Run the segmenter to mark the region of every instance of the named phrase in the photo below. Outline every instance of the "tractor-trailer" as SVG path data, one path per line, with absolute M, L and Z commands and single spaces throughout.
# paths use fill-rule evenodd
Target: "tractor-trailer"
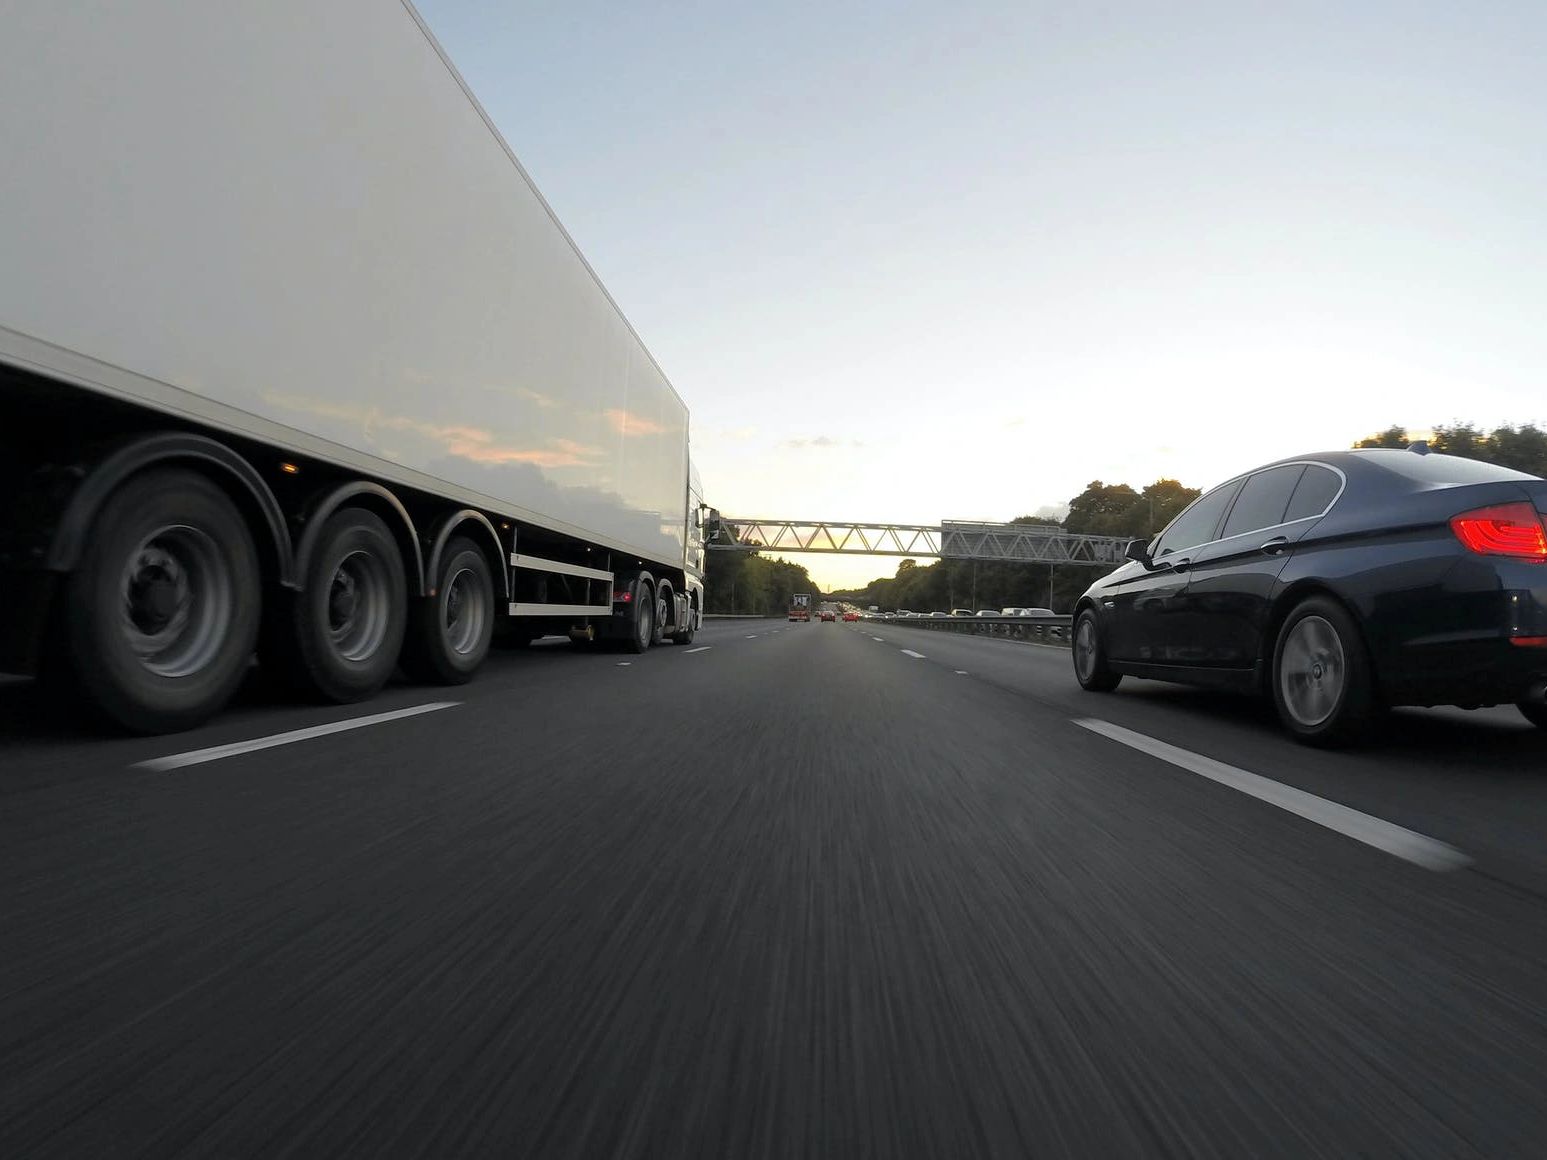
M 41 674 L 121 725 L 144 732 L 187 728 L 219 710 L 254 660 L 313 695 L 343 703 L 374 695 L 398 665 L 417 680 L 464 682 L 496 642 L 566 632 L 578 641 L 612 637 L 631 650 L 691 640 L 702 616 L 703 506 L 689 460 L 688 411 L 413 8 L 400 0 L 246 0 L 221 4 L 89 2 L 11 6 L 0 34 L 0 136 L 8 158 L 0 182 L 0 671 Z

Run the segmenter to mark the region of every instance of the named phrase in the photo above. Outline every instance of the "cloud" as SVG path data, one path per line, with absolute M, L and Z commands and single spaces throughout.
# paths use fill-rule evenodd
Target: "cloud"
M 449 453 L 476 463 L 494 465 L 522 463 L 545 468 L 590 466 L 601 457 L 601 451 L 566 439 L 551 439 L 545 447 L 519 448 L 495 444 L 488 433 L 449 428 L 435 431 L 416 424 L 413 429 L 440 439 Z
M 516 389 L 516 394 L 520 397 L 535 404 L 543 409 L 550 409 L 558 406 L 558 401 L 540 392 L 527 388 L 521 387 Z
M 613 428 L 616 433 L 625 437 L 640 437 L 663 434 L 668 430 L 666 426 L 622 409 L 608 409 L 603 412 L 603 416 Z
M 861 440 L 846 440 L 838 439 L 825 435 L 818 435 L 811 437 L 801 437 L 784 440 L 780 443 L 781 447 L 792 449 L 804 449 L 808 448 L 823 449 L 844 448 L 842 447 L 860 448 L 866 446 Z
M 499 444 L 491 431 L 471 426 L 435 424 L 403 415 L 384 415 L 375 408 L 363 408 L 289 395 L 267 394 L 264 398 L 275 405 L 321 418 L 339 420 L 362 427 L 370 438 L 382 430 L 413 434 L 438 444 L 449 454 L 483 465 L 527 464 L 543 468 L 577 467 L 590 466 L 601 460 L 604 453 L 599 449 L 566 439 L 551 439 L 540 447 L 519 447 Z
M 757 428 L 748 426 L 733 428 L 705 428 L 698 431 L 699 436 L 718 443 L 737 443 L 751 441 L 758 433 Z

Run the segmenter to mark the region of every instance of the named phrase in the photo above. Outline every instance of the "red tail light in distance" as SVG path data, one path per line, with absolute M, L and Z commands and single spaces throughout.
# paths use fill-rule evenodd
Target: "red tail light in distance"
M 1547 563 L 1547 530 L 1533 503 L 1520 501 L 1481 508 L 1455 515 L 1450 522 L 1454 533 L 1468 549 L 1479 554 L 1503 556 Z

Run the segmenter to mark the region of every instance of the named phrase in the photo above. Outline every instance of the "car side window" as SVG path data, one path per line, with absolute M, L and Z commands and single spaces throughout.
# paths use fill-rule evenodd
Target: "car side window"
M 1325 512 L 1342 486 L 1342 480 L 1337 473 L 1325 467 L 1310 463 L 1306 468 L 1291 498 L 1283 519 L 1287 522 L 1319 515 Z
M 1222 530 L 1221 538 L 1226 538 L 1260 529 L 1268 528 L 1284 522 L 1284 513 L 1305 469 L 1302 463 L 1269 468 L 1253 474 L 1245 481 Z
M 1240 481 L 1233 481 L 1202 496 L 1180 514 L 1164 531 L 1157 542 L 1154 555 L 1157 560 L 1171 553 L 1207 542 L 1215 538 L 1215 532 L 1226 509 L 1240 488 Z

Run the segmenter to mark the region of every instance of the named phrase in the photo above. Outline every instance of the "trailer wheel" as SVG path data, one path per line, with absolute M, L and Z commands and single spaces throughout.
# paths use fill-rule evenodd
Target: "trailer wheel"
M 307 688 L 325 699 L 341 703 L 368 699 L 384 685 L 397 663 L 407 620 L 406 585 L 401 554 L 386 524 L 375 514 L 360 508 L 344 508 L 328 518 L 302 578 L 302 589 L 294 601 L 291 622 L 294 656 L 293 675 Z
M 241 513 L 220 488 L 204 476 L 188 470 L 162 468 L 131 478 L 97 513 L 80 566 L 68 577 L 62 609 L 68 683 L 109 719 L 136 732 L 157 733 L 190 728 L 219 711 L 241 682 L 256 643 L 261 607 L 261 588 L 256 550 Z
M 449 685 L 467 683 L 489 652 L 495 617 L 493 582 L 486 555 L 470 540 L 456 536 L 447 543 L 436 576 L 431 578 L 435 595 L 415 601 L 405 639 L 402 658 L 405 670 L 416 679 Z
M 634 598 L 631 603 L 632 613 L 628 635 L 623 642 L 625 652 L 643 654 L 658 638 L 657 621 L 657 607 L 654 587 L 649 580 L 641 577 L 634 582 Z

